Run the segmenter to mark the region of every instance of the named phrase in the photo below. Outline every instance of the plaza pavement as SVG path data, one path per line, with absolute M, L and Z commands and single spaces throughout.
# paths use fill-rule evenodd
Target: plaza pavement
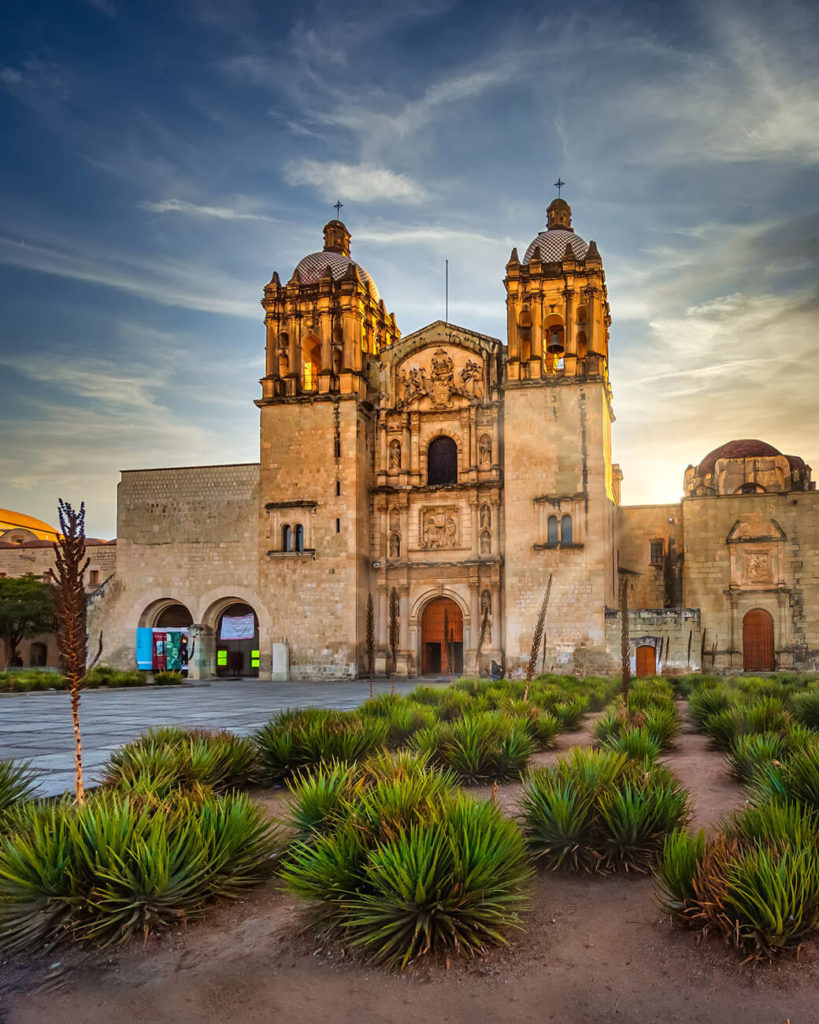
M 254 679 L 213 680 L 176 687 L 157 687 L 87 690 L 82 693 L 80 715 L 87 786 L 95 784 L 97 772 L 113 749 L 134 738 L 148 727 L 171 723 L 189 726 L 227 729 L 247 736 L 281 709 L 310 706 L 339 709 L 354 709 L 369 697 L 369 684 L 366 680 L 325 682 L 276 682 Z M 29 761 L 38 774 L 39 794 L 49 797 L 74 787 L 74 743 L 69 696 L 64 692 L 32 692 L 16 694 L 0 694 L 0 759 L 15 758 Z M 412 680 L 396 683 L 396 692 L 405 693 L 421 683 L 445 684 L 445 680 Z M 390 681 L 374 682 L 375 693 L 390 692 Z

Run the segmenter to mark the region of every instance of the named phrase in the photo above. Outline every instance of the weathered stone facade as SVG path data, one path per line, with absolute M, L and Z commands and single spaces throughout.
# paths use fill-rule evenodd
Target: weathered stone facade
M 264 291 L 266 368 L 260 400 L 259 464 L 125 472 L 119 486 L 116 564 L 91 606 L 91 630 L 105 629 L 107 661 L 133 666 L 136 628 L 188 628 L 193 642 L 192 675 L 208 675 L 228 665 L 221 616 L 252 613 L 256 632 L 237 656 L 244 669 L 270 677 L 274 653 L 293 678 L 350 677 L 366 671 L 366 608 L 371 595 L 375 608 L 376 671 L 420 674 L 488 672 L 495 661 L 511 674 L 524 672 L 537 615 L 551 578 L 543 667 L 577 673 L 616 671 L 620 645 L 618 598 L 622 580 L 628 580 L 629 626 L 634 670 L 813 668 L 819 663 L 819 502 L 805 462 L 757 441 L 730 442 L 685 471 L 685 497 L 677 504 L 621 507 L 619 467 L 612 463 L 612 397 L 608 374 L 610 317 L 602 262 L 596 247 L 573 233 L 570 206 L 559 198 L 549 206 L 548 223 L 520 258 L 514 249 L 506 268 L 507 342 L 438 320 L 403 338 L 369 275 L 350 256 L 350 234 L 339 220 L 325 226 L 325 249 L 302 259 L 285 286 L 275 273 Z M 398 598 L 398 653 L 393 666 L 388 641 L 392 592 Z M 17 555 L 0 548 L 0 571 Z

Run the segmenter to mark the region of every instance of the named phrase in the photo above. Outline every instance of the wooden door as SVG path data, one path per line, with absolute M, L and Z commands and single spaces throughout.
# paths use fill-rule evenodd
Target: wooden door
M 743 666 L 746 671 L 773 671 L 775 667 L 775 652 L 773 619 L 769 612 L 763 609 L 753 609 L 746 614 L 743 620 Z
M 423 611 L 421 625 L 422 639 L 422 671 L 426 674 L 435 674 L 439 672 L 446 674 L 454 674 L 458 671 L 457 652 L 463 641 L 463 617 L 459 606 L 449 598 L 437 598 L 429 602 Z
M 656 651 L 654 646 L 650 645 L 641 645 L 636 648 L 636 676 L 641 677 L 652 676 L 656 674 Z

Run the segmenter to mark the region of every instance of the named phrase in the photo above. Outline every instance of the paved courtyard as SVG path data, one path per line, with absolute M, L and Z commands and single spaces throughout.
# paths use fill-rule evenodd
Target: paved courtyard
M 190 726 L 228 729 L 239 734 L 249 734 L 282 709 L 310 706 L 349 710 L 361 704 L 369 695 L 368 681 L 330 682 L 273 682 L 255 679 L 236 680 L 217 680 L 178 687 L 90 690 L 82 693 L 80 714 L 87 784 L 94 785 L 96 773 L 112 750 L 130 740 L 150 726 L 172 723 Z M 17 758 L 30 761 L 38 775 L 41 795 L 56 795 L 74 786 L 73 761 L 74 745 L 69 696 L 63 693 L 0 694 L 0 759 Z M 406 693 L 423 681 L 416 679 L 395 684 L 398 692 Z M 374 692 L 390 692 L 390 682 L 376 681 Z

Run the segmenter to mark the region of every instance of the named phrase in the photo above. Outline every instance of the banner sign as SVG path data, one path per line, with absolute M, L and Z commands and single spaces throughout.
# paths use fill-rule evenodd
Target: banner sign
M 220 640 L 237 640 L 252 639 L 255 635 L 255 615 L 251 612 L 247 614 L 239 616 L 223 616 L 221 624 Z

